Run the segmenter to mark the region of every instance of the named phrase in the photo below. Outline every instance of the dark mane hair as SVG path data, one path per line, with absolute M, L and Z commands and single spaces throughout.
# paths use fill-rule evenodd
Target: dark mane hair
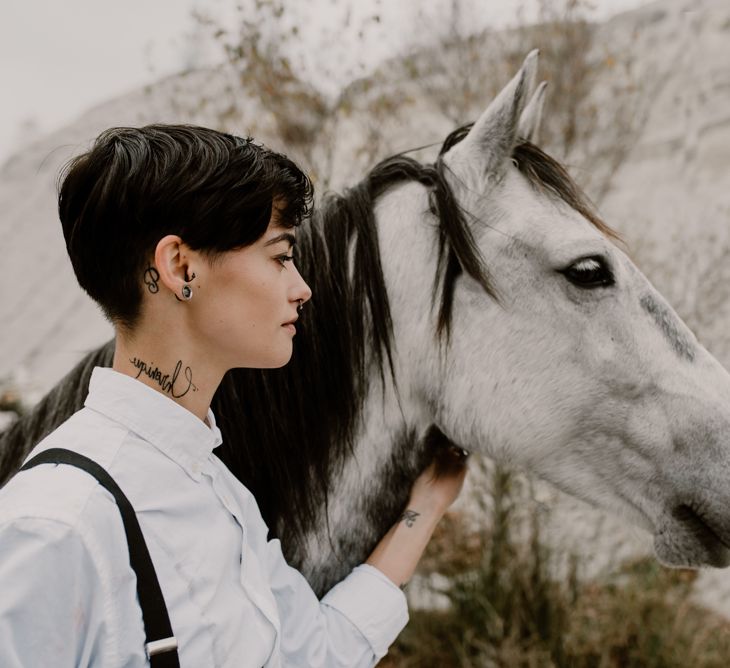
M 217 452 L 236 476 L 251 490 L 272 533 L 281 537 L 286 556 L 294 566 L 302 562 L 302 537 L 314 524 L 322 504 L 326 504 L 331 483 L 352 450 L 373 368 L 384 383 L 393 372 L 392 327 L 386 288 L 383 278 L 374 210 L 377 199 L 397 184 L 416 181 L 428 190 L 432 213 L 439 221 L 438 263 L 435 269 L 433 299 L 438 308 L 438 335 L 447 340 L 451 323 L 453 296 L 458 277 L 464 272 L 479 282 L 487 293 L 494 295 L 489 273 L 472 236 L 464 214 L 449 187 L 442 155 L 466 135 L 468 125 L 448 135 L 435 164 L 421 164 L 402 153 L 378 163 L 361 182 L 341 195 L 330 195 L 316 212 L 310 226 L 302 227 L 295 252 L 301 273 L 313 289 L 313 297 L 300 320 L 291 363 L 278 370 L 235 369 L 225 374 L 212 405 L 225 440 Z M 4 457 L 1 481 L 17 467 L 25 451 L 82 405 L 93 364 L 111 364 L 112 346 L 108 344 L 78 365 L 39 405 L 30 416 L 19 421 L 0 438 L 0 455 Z M 529 142 L 520 142 L 512 155 L 530 183 L 574 207 L 606 235 L 616 236 L 596 215 L 591 205 L 560 164 Z M 70 385 L 84 388 L 69 399 L 64 390 Z

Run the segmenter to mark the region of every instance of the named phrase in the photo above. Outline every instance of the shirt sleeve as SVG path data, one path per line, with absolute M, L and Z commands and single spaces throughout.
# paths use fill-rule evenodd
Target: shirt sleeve
M 0 665 L 4 668 L 26 668 L 30 666 L 52 666 L 60 668 L 89 665 L 102 655 L 100 625 L 104 617 L 100 582 L 94 563 L 80 536 L 69 525 L 55 520 L 32 518 L 20 518 L 0 524 L 0 582 L 2 586 L 0 597 Z
M 270 583 L 279 611 L 281 627 L 280 644 L 284 666 L 299 666 L 311 668 L 372 668 L 387 652 L 388 648 L 409 620 L 404 593 L 377 569 L 368 565 L 359 565 L 319 601 L 302 574 L 287 564 L 283 556 L 279 540 L 275 539 L 267 542 L 267 558 Z

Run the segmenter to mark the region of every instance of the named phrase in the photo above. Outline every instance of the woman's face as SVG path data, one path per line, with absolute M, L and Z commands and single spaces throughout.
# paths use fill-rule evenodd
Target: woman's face
M 272 220 L 264 235 L 252 245 L 224 253 L 211 264 L 207 264 L 191 283 L 195 296 L 185 305 L 192 308 L 190 313 L 195 319 L 194 327 L 207 353 L 226 368 L 273 368 L 282 366 L 288 362 L 292 354 L 297 306 L 311 297 L 311 290 L 302 278 L 291 259 L 296 230 L 277 226 Z

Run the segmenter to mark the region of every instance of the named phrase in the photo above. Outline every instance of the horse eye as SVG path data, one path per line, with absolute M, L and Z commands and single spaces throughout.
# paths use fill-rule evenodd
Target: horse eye
M 579 259 L 561 272 L 570 282 L 579 287 L 588 289 L 600 287 L 607 287 L 614 284 L 614 279 L 612 274 L 604 259 L 598 256 Z

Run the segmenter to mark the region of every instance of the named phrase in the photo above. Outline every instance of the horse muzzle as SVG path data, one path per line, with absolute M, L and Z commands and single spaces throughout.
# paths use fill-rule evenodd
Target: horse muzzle
M 668 507 L 659 519 L 654 536 L 654 547 L 658 559 L 667 566 L 695 568 L 706 566 L 721 568 L 730 566 L 730 507 L 725 507 L 726 517 L 721 517 L 706 509 L 706 504 L 694 503 L 676 503 Z

